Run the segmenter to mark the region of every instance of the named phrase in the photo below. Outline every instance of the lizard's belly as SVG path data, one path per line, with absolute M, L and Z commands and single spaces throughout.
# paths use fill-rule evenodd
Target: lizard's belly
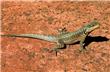
M 71 44 L 75 43 L 79 41 L 78 39 L 68 39 L 63 41 L 65 42 L 63 43 L 67 44 Z

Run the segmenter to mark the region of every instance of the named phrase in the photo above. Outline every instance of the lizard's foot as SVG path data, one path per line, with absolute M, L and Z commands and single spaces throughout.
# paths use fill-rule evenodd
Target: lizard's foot
M 55 51 L 57 57 L 57 52 L 59 52 L 59 49 L 58 48 L 54 48 L 50 50 L 51 49 L 46 48 L 42 48 L 41 51 L 50 52 L 50 53 L 54 51 Z
M 80 48 L 79 51 L 81 53 L 85 52 L 86 50 L 87 52 L 86 48 Z
M 56 54 L 57 57 L 57 53 L 59 52 L 59 49 L 58 48 L 54 48 L 49 51 L 51 52 L 55 52 Z

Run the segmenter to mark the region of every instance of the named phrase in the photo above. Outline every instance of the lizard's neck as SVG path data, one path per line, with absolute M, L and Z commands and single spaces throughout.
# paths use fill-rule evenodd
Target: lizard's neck
M 88 34 L 88 32 L 86 32 L 86 28 L 80 28 L 80 29 L 74 32 L 73 33 L 72 31 L 73 35 L 79 35 L 77 36 L 84 34 Z

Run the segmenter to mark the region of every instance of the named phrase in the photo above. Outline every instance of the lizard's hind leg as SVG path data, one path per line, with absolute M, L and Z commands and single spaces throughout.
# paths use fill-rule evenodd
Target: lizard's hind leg
M 56 56 L 57 56 L 57 52 L 61 49 L 64 48 L 65 45 L 63 41 L 61 40 L 59 40 L 57 44 L 54 48 L 52 48 L 51 52 L 55 51 L 56 52 Z

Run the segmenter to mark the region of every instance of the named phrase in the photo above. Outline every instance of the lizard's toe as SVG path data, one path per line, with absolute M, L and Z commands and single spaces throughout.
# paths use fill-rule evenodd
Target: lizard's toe
M 54 51 L 57 52 L 60 50 L 56 48 L 54 48 L 49 51 L 52 52 Z
M 86 51 L 88 50 L 85 48 L 80 48 L 79 51 L 81 53 L 85 52 Z

